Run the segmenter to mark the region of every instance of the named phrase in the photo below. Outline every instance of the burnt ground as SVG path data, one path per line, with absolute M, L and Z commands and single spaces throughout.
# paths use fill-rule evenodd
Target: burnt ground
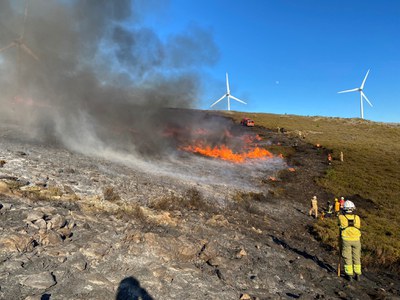
M 366 268 L 361 282 L 350 283 L 337 276 L 337 252 L 322 245 L 309 230 L 314 220 L 308 216 L 309 199 L 316 194 L 323 204 L 334 197 L 317 185 L 315 179 L 323 175 L 327 167 L 325 149 L 317 148 L 296 137 L 259 127 L 251 128 L 233 125 L 234 132 L 257 133 L 270 144 L 291 149 L 286 161 L 287 167 L 270 169 L 264 173 L 257 172 L 247 179 L 245 175 L 233 177 L 233 182 L 218 182 L 206 170 L 212 167 L 215 173 L 220 166 L 211 160 L 183 154 L 176 159 L 197 166 L 189 170 L 193 176 L 177 176 L 171 172 L 155 170 L 145 172 L 143 167 L 137 168 L 140 162 L 126 164 L 100 156 L 90 156 L 70 151 L 60 145 L 46 144 L 28 139 L 26 130 L 17 126 L 1 125 L 0 139 L 0 204 L 0 299 L 251 299 L 398 299 L 400 284 L 395 274 L 385 274 Z M 230 172 L 243 172 L 243 167 L 233 167 Z

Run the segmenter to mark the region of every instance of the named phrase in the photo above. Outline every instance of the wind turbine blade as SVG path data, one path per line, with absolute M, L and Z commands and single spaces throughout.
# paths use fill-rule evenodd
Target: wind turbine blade
M 212 107 L 226 97 L 226 95 L 223 95 L 222 97 L 213 103 L 210 107 Z
M 365 94 L 361 91 L 362 98 L 363 96 L 364 98 L 368 103 L 371 107 L 373 107 L 372 103 L 369 101 Z
M 228 73 L 226 73 L 226 82 L 227 90 L 227 94 L 230 94 L 229 81 L 228 77 Z
M 24 38 L 25 32 L 26 23 L 28 12 L 28 7 L 29 3 L 28 0 L 25 0 L 25 4 L 24 17 L 22 31 L 20 38 L 22 40 Z
M 27 47 L 24 43 L 21 43 L 20 46 L 25 52 L 32 56 L 35 60 L 39 61 L 39 58 L 34 54 L 32 50 Z
M 364 88 L 364 84 L 365 84 L 367 78 L 370 71 L 370 69 L 369 69 L 366 74 L 361 86 L 360 89 L 363 89 Z
M 12 43 L 7 46 L 6 46 L 2 48 L 0 48 L 0 52 L 4 51 L 15 46 L 16 46 L 14 42 L 12 42 Z
M 234 99 L 235 100 L 244 104 L 248 104 L 247 103 L 231 95 L 230 94 L 230 98 Z
M 341 91 L 337 93 L 344 93 L 357 91 L 360 89 L 357 88 L 353 88 L 355 89 Z

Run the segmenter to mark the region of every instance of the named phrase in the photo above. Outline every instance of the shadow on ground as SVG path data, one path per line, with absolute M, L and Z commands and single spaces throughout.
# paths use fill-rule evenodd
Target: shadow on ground
M 132 277 L 127 277 L 120 282 L 115 299 L 118 300 L 154 300 L 154 299 L 145 289 L 141 287 L 139 282 L 136 278 Z

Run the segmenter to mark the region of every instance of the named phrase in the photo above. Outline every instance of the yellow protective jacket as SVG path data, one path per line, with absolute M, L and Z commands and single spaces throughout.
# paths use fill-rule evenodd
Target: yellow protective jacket
M 339 223 L 341 235 L 342 239 L 346 241 L 356 241 L 360 240 L 361 235 L 360 226 L 361 228 L 361 223 L 360 218 L 358 215 L 350 214 L 342 214 L 344 215 L 339 215 Z
M 340 210 L 340 203 L 337 201 L 335 201 L 335 207 L 334 205 L 335 209 L 335 212 L 339 212 Z

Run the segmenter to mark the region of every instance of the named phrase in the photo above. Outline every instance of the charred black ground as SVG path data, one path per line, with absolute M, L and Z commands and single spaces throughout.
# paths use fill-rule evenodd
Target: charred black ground
M 195 120 L 217 120 L 216 124 L 226 124 L 234 134 L 258 134 L 269 147 L 286 150 L 287 168 L 272 174 L 268 172 L 260 176 L 250 178 L 256 181 L 257 190 L 243 190 L 239 180 L 227 186 L 201 182 L 199 178 L 179 178 L 145 172 L 97 157 L 71 152 L 60 145 L 56 147 L 23 139 L 19 127 L 2 125 L 1 158 L 4 162 L 0 175 L 13 192 L 6 191 L 0 196 L 2 225 L 1 243 L 8 252 L 1 254 L 0 274 L 2 281 L 0 292 L 6 300 L 11 295 L 21 295 L 21 300 L 33 295 L 67 299 L 108 299 L 115 297 L 119 283 L 126 277 L 133 276 L 153 299 L 203 299 L 209 297 L 216 299 L 238 299 L 245 293 L 253 299 L 392 299 L 400 290 L 397 275 L 364 268 L 363 282 L 350 284 L 336 276 L 337 252 L 333 249 L 328 249 L 314 238 L 309 226 L 315 221 L 308 216 L 309 199 L 316 194 L 324 205 L 324 200 L 334 197 L 317 185 L 316 179 L 324 174 L 326 167 L 326 149 L 315 147 L 296 137 L 259 127 L 247 128 L 207 112 L 166 110 L 169 128 L 176 128 Z M 63 228 L 37 233 L 39 224 L 56 224 L 57 214 L 65 219 L 73 235 L 69 236 Z M 16 251 L 13 242 L 32 239 L 32 244 L 23 251 Z M 36 219 L 29 211 L 46 211 L 45 219 Z M 63 232 L 63 240 L 57 239 L 55 233 Z M 172 139 L 180 141 L 185 135 L 179 134 Z M 184 163 L 198 162 L 187 158 Z M 120 132 L 122 136 L 134 127 Z M 270 179 L 273 174 L 277 180 Z

